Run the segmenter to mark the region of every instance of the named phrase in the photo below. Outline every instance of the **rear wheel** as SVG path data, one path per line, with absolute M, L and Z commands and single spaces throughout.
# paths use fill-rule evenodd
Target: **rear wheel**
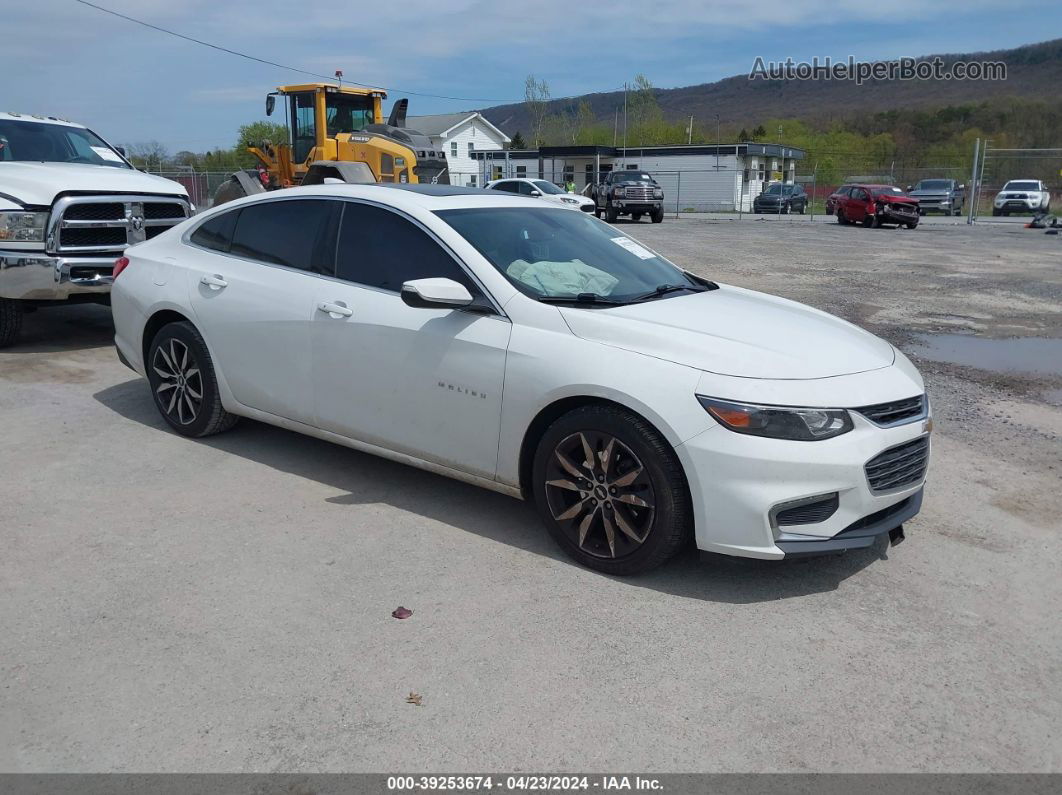
M 18 301 L 11 299 L 0 298 L 0 348 L 7 347 L 16 341 L 20 333 L 24 314 L 22 304 Z
M 146 365 L 148 378 L 158 409 L 168 424 L 181 435 L 192 437 L 203 437 L 226 431 L 235 424 L 239 417 L 226 411 L 222 406 L 216 377 L 208 349 L 198 330 L 188 322 L 169 323 L 159 330 L 149 347 Z
M 636 574 L 658 566 L 674 554 L 689 539 L 692 511 L 685 476 L 673 449 L 650 424 L 642 418 L 616 406 L 595 406 L 579 408 L 560 418 L 546 431 L 535 454 L 532 485 L 536 506 L 553 539 L 573 558 L 586 566 L 614 575 Z

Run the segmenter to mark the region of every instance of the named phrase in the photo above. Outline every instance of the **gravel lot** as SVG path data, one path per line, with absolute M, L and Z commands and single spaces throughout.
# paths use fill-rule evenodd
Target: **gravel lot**
M 773 563 L 689 555 L 644 578 L 613 580 L 572 565 L 555 550 L 528 505 L 491 493 L 253 422 L 206 441 L 186 441 L 165 429 L 142 382 L 114 358 L 108 310 L 85 306 L 28 315 L 24 344 L 0 354 L 0 506 L 0 771 L 890 771 L 1062 771 L 1062 579 L 1060 572 L 1062 357 L 1040 375 L 983 370 L 919 358 L 937 413 L 935 455 L 924 509 L 901 546 L 808 561 Z M 964 332 L 986 337 L 1062 337 L 1062 240 L 1010 224 L 926 223 L 917 230 L 864 230 L 826 222 L 686 219 L 623 227 L 684 266 L 722 281 L 781 294 L 841 315 L 912 351 L 919 332 Z M 415 610 L 405 622 L 389 616 L 399 604 Z M 405 703 L 410 690 L 423 696 L 422 707 Z

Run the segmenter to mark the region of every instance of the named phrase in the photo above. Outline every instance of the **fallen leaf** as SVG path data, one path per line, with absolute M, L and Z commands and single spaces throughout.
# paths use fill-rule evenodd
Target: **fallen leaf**
M 406 699 L 406 703 L 412 704 L 418 706 L 422 706 L 422 696 L 416 693 L 411 691 L 409 695 Z
M 413 611 L 404 607 L 400 606 L 392 612 L 392 616 L 397 619 L 405 619 L 410 617 L 413 615 Z

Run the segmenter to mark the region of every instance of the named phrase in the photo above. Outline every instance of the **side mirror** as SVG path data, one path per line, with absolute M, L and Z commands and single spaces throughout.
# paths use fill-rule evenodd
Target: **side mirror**
M 431 308 L 454 309 L 470 305 L 474 300 L 467 288 L 455 281 L 447 278 L 425 278 L 405 282 L 402 286 L 400 295 L 406 305 L 416 308 Z
M 275 102 L 276 98 L 274 94 L 269 94 L 266 98 L 266 115 L 270 117 L 273 113 L 275 108 Z
M 965 189 L 965 184 L 961 184 L 957 187 L 961 190 Z
M 906 188 L 906 191 L 909 192 L 913 190 L 913 186 L 912 185 L 908 185 Z
M 533 197 L 541 197 L 541 192 L 537 190 L 532 190 L 529 194 Z

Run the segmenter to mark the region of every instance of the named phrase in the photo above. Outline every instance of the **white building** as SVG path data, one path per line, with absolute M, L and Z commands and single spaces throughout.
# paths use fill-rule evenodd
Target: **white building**
M 583 190 L 603 173 L 626 167 L 650 172 L 665 190 L 665 209 L 670 212 L 687 210 L 704 211 L 751 210 L 753 200 L 771 182 L 793 183 L 797 178 L 796 164 L 806 156 L 803 150 L 781 144 L 746 142 L 737 144 L 713 145 L 674 145 L 650 147 L 571 146 L 545 147 L 537 150 L 474 151 L 473 155 L 478 166 L 479 182 L 504 177 L 539 177 L 561 184 L 568 178 L 574 179 L 578 190 Z
M 466 186 L 482 185 L 481 169 L 477 160 L 472 157 L 473 151 L 490 152 L 503 150 L 511 139 L 477 112 L 464 112 L 452 114 L 411 116 L 406 119 L 407 127 L 429 136 L 435 148 L 446 153 L 451 184 Z

